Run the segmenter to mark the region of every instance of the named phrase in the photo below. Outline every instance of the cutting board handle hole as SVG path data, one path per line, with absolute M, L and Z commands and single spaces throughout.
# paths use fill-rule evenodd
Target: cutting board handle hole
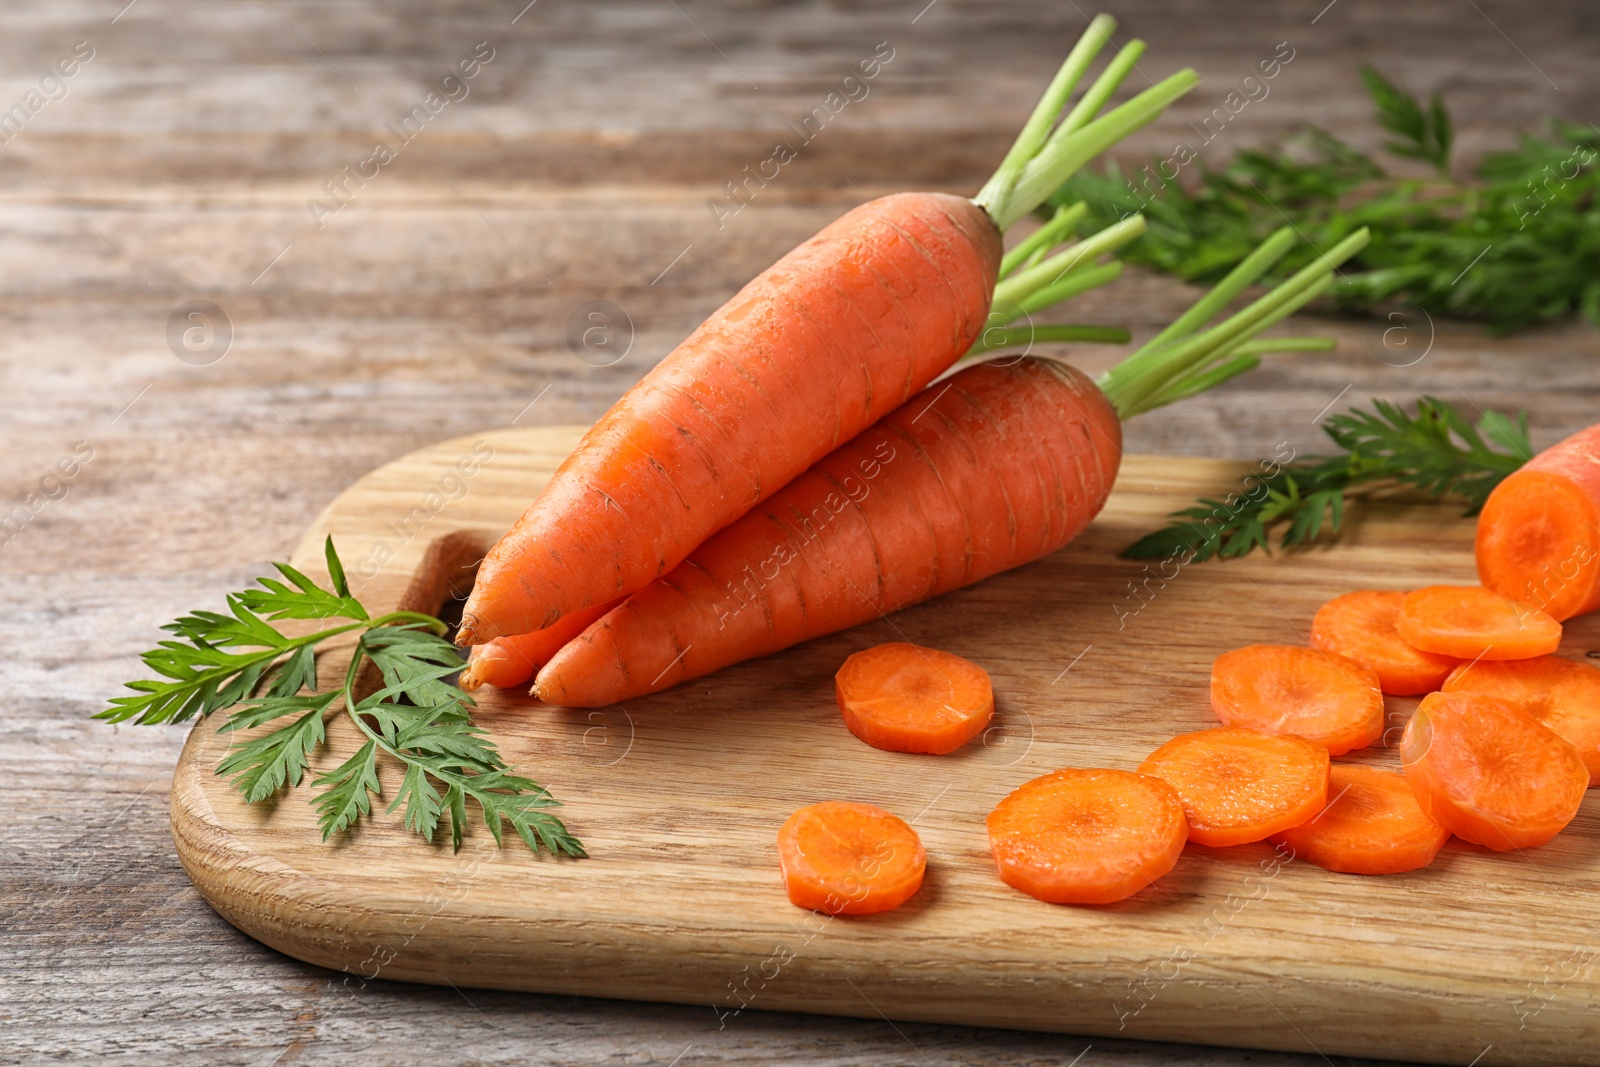
M 454 632 L 460 621 L 465 600 L 471 590 L 478 568 L 487 552 L 498 541 L 499 533 L 487 530 L 459 530 L 443 535 L 430 543 L 397 608 L 436 615 L 451 626 L 450 639 L 454 640 Z

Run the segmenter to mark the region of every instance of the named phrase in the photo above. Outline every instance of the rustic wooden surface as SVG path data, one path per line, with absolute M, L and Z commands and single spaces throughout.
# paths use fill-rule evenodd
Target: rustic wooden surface
M 1213 659 L 1253 641 L 1303 643 L 1315 607 L 1350 588 L 1472 581 L 1472 528 L 1428 503 L 1373 505 L 1337 547 L 1287 558 L 1259 556 L 1224 567 L 1159 572 L 1114 553 L 1178 505 L 1232 485 L 1246 465 L 1194 458 L 1129 455 L 1106 510 L 1071 546 L 1047 559 L 884 619 L 621 706 L 588 711 L 550 708 L 519 692 L 482 690 L 477 715 L 512 761 L 572 803 L 562 813 L 593 854 L 576 863 L 496 850 L 487 832 L 472 832 L 460 853 L 422 847 L 394 818 L 367 824 L 329 848 L 303 795 L 268 807 L 247 805 L 214 767 L 235 737 L 219 733 L 220 715 L 189 736 L 173 780 L 172 819 L 179 856 L 204 897 L 236 926 L 282 951 L 340 972 L 343 999 L 378 977 L 448 985 L 677 1001 L 700 1008 L 719 1034 L 759 1008 L 1235 1044 L 1291 1051 L 1394 1055 L 1447 1064 L 1600 1064 L 1600 981 L 1588 932 L 1600 927 L 1600 792 L 1552 844 L 1518 857 L 1452 842 L 1428 870 L 1381 880 L 1329 873 L 1265 844 L 1231 849 L 1189 848 L 1172 873 L 1125 903 L 1100 909 L 1046 906 L 1003 885 L 993 871 L 982 820 L 1018 784 L 1065 765 L 1131 768 L 1175 733 L 1216 725 L 1206 693 Z M 359 569 L 351 587 L 371 611 L 434 610 L 470 585 L 470 567 L 579 439 L 580 426 L 474 433 L 391 462 L 342 493 L 303 538 L 292 562 L 320 577 L 326 536 L 351 560 L 383 543 L 394 557 Z M 885 640 L 910 640 L 981 662 L 996 683 L 997 716 L 981 738 L 946 758 L 875 751 L 843 729 L 833 697 L 833 673 L 848 654 Z M 789 905 L 777 873 L 774 833 L 793 809 L 828 798 L 873 802 L 913 822 L 930 855 L 925 887 L 894 914 L 858 919 L 812 916 Z M 1399 734 L 1418 701 L 1390 698 L 1384 741 L 1348 760 L 1398 769 Z M 440 483 L 464 487 L 407 540 L 395 535 L 420 498 Z M 332 771 L 362 740 L 341 718 L 313 771 Z M 1577 658 L 1600 643 L 1600 616 L 1569 623 L 1561 651 Z M 340 678 L 349 658 L 330 651 L 320 673 Z M 1527 992 L 1555 974 L 1549 1003 Z M 398 790 L 400 771 L 384 767 L 386 793 Z
M 191 888 L 174 854 L 165 812 L 181 731 L 105 727 L 86 719 L 129 676 L 162 622 L 238 586 L 288 551 L 322 508 L 360 474 L 421 446 L 484 428 L 589 420 L 742 280 L 859 197 L 899 186 L 974 189 L 1090 8 L 977 0 L 900 3 L 539 3 L 437 4 L 21 0 L 7 5 L 0 43 L 0 106 L 22 99 L 46 67 L 87 40 L 95 56 L 0 149 L 1 490 L 11 509 L 80 441 L 94 457 L 4 544 L 0 758 L 11 845 L 0 858 L 0 1059 L 252 1064 L 337 1061 L 368 1050 L 389 1061 L 536 1062 L 1067 1063 L 1091 1041 L 950 1027 L 753 1014 L 715 1034 L 701 1009 L 374 984 L 350 1001 L 335 996 L 330 974 L 263 949 L 222 922 Z M 1354 69 L 1365 58 L 1416 89 L 1447 93 L 1469 157 L 1548 113 L 1594 120 L 1596 21 L 1589 4 L 1441 0 L 1145 3 L 1107 4 L 1150 47 L 1143 72 L 1196 65 L 1204 85 L 1132 146 L 1155 151 L 1217 103 L 1248 66 L 1288 39 L 1297 58 L 1213 147 L 1223 154 L 1314 120 L 1367 147 L 1378 143 Z M 1491 341 L 1470 327 L 1441 325 L 1426 357 L 1427 322 L 1318 321 L 1345 343 L 1336 357 L 1293 361 L 1129 428 L 1130 449 L 1259 458 L 1283 441 L 1314 448 L 1316 415 L 1337 397 L 1438 395 L 1531 410 L 1539 444 L 1594 420 L 1600 339 L 1582 326 Z M 867 99 L 852 105 L 756 201 L 719 230 L 707 203 L 884 39 L 898 50 Z M 448 67 L 487 39 L 497 52 L 470 88 L 340 213 L 316 229 L 305 204 L 424 96 Z M 568 315 L 592 298 L 623 305 L 636 331 L 628 356 L 606 368 L 578 358 L 564 342 Z M 195 298 L 221 304 L 235 328 L 231 349 L 209 366 L 180 362 L 167 343 L 168 316 Z M 1183 301 L 1180 287 L 1137 276 L 1087 302 L 1083 317 L 1150 331 Z M 1224 1063 L 1235 1054 L 1096 1039 L 1082 1063 Z M 1322 1063 L 1309 1046 L 1303 1056 L 1257 1056 L 1255 1063 Z

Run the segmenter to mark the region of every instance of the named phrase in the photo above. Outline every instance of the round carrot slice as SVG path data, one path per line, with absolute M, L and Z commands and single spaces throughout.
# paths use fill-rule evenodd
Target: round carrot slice
M 779 859 L 789 900 L 797 906 L 831 914 L 868 914 L 895 909 L 915 894 L 922 884 L 926 862 L 924 847 L 914 829 L 900 818 L 875 806 L 854 802 L 828 801 L 807 806 L 793 813 L 778 831 Z
M 1500 851 L 1537 846 L 1546 843 L 1575 817 L 1589 783 L 1589 772 L 1576 749 L 1530 715 L 1504 701 L 1479 693 L 1456 691 L 1425 696 L 1403 734 L 1400 750 L 1407 778 L 1422 810 L 1462 839 Z
M 1465 659 L 1500 660 L 1525 659 L 1554 652 L 1560 644 L 1562 625 L 1544 611 L 1479 586 L 1438 586 L 1425 587 L 1406 595 L 1396 627 L 1403 640 L 1421 650 Z
M 875 747 L 891 751 L 943 754 L 957 749 L 984 729 L 992 717 L 994 706 L 990 678 L 984 669 L 955 655 L 909 643 L 899 642 L 879 645 L 851 655 L 836 674 L 837 700 L 846 725 L 858 738 Z
M 1126 899 L 1174 867 L 1187 838 L 1187 824 L 1179 796 L 1166 782 L 1144 775 L 1113 769 L 1063 769 L 1028 781 L 1001 800 L 986 819 L 991 849 L 1003 882 L 1047 903 L 1104 904 Z
M 1403 774 L 1367 766 L 1338 764 L 1330 768 L 1329 801 L 1320 813 L 1302 825 L 1273 835 L 1272 840 L 1291 849 L 1296 857 L 1335 872 L 1369 875 L 1393 874 L 1418 869 L 1430 864 L 1451 833 L 1424 813 Z
M 1419 695 L 1437 690 L 1451 670 L 1460 662 L 1457 658 L 1423 651 L 1405 642 L 1398 632 L 1397 625 L 1405 593 L 1397 591 L 1361 590 L 1337 597 L 1321 606 L 1313 618 L 1310 643 L 1318 650 L 1346 657 L 1376 671 L 1382 692 L 1394 695 Z
M 1442 689 L 1447 692 L 1476 692 L 1496 697 L 1528 713 L 1577 749 L 1589 771 L 1591 787 L 1600 784 L 1600 669 L 1554 655 L 1523 660 L 1461 665 L 1447 678 Z
M 1368 746 L 1383 734 L 1385 713 L 1378 675 L 1370 668 L 1339 655 L 1293 646 L 1258 644 L 1225 653 L 1214 661 L 1211 680 L 1211 700 L 1214 711 L 1224 723 L 1270 734 L 1294 734 L 1326 747 L 1332 756 Z
M 1155 750 L 1139 767 L 1141 773 L 1163 779 L 1177 791 L 1188 820 L 1190 841 L 1209 846 L 1227 846 L 1262 840 L 1275 833 L 1297 826 L 1318 814 L 1326 804 L 1330 757 L 1325 747 L 1293 735 L 1270 735 L 1242 728 L 1229 727 L 1179 735 Z

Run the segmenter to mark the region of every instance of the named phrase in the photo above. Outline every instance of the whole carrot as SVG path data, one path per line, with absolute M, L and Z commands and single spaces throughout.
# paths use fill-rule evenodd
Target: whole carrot
M 1074 48 L 991 181 L 972 200 L 940 193 L 898 193 L 857 207 L 778 261 L 725 304 L 624 396 L 588 433 L 515 526 L 485 558 L 465 610 L 457 642 L 471 644 L 551 626 L 564 615 L 623 597 L 670 571 L 698 544 L 770 496 L 817 461 L 895 409 L 971 348 L 985 327 L 1002 259 L 1001 236 L 1010 224 L 1031 212 L 1071 173 L 1132 130 L 1149 122 L 1197 81 L 1192 71 L 1183 71 L 1095 118 L 1143 49 L 1138 41 L 1123 49 L 1058 124 L 1056 118 L 1115 24 L 1101 15 Z M 1061 273 L 1047 261 L 1027 270 Z
M 1106 503 L 1121 457 L 1121 418 L 1191 394 L 1251 367 L 1260 357 L 1249 337 L 1326 289 L 1334 266 L 1365 244 L 1365 232 L 1354 235 L 1245 310 L 1209 329 L 1200 328 L 1286 251 L 1294 235 L 1276 234 L 1190 312 L 1096 383 L 1069 366 L 1030 358 L 1003 364 L 982 362 L 929 389 L 818 463 L 757 509 L 704 543 L 668 575 L 635 593 L 556 654 L 537 676 L 534 693 L 547 703 L 597 707 L 660 690 L 733 663 L 860 623 L 1033 560 L 1061 548 L 1087 525 Z

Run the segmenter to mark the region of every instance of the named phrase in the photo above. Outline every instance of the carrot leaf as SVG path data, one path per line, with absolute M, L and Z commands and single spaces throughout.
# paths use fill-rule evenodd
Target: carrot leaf
M 1130 545 L 1123 553 L 1125 559 L 1183 558 L 1189 561 L 1238 557 L 1270 546 L 1269 528 L 1286 523 L 1279 542 L 1286 549 L 1339 531 L 1349 498 L 1383 488 L 1408 487 L 1435 498 L 1454 497 L 1467 504 L 1467 515 L 1476 515 L 1495 486 L 1533 456 L 1525 413 L 1513 418 L 1497 412 L 1483 412 L 1475 424 L 1448 402 L 1424 395 L 1412 414 L 1402 406 L 1375 399 L 1370 410 L 1355 409 L 1326 419 L 1322 429 L 1342 451 L 1334 455 L 1307 457 L 1246 478 L 1238 491 L 1221 500 L 1207 498 L 1172 514 L 1173 522 Z
M 549 809 L 560 805 L 538 782 L 514 774 L 485 731 L 471 721 L 472 698 L 451 682 L 464 665 L 442 619 L 405 610 L 373 618 L 351 591 L 330 537 L 325 547 L 331 592 L 288 564 L 275 564 L 284 581 L 262 577 L 259 587 L 227 596 L 228 612 L 195 611 L 163 627 L 178 639 L 164 641 L 142 658 L 160 678 L 130 681 L 131 694 L 113 698 L 96 717 L 116 722 L 165 723 L 228 712 L 220 731 L 237 737 L 215 772 L 229 778 L 248 803 L 261 803 L 301 784 L 317 752 L 329 746 L 327 719 L 342 711 L 366 739 L 341 765 L 313 777 L 313 801 L 325 840 L 371 815 L 373 797 L 382 795 L 380 764 L 392 761 L 405 768 L 402 783 L 388 813 L 404 806 L 405 826 L 432 843 L 447 811 L 454 848 L 459 849 L 468 825 L 468 801 L 476 805 L 498 846 L 507 823 L 530 849 L 575 857 L 586 855 L 581 843 Z M 318 645 L 339 634 L 355 635 L 343 684 L 317 689 Z M 296 637 L 279 631 L 272 620 L 353 620 Z M 375 668 L 383 687 L 358 699 L 355 685 L 363 667 Z

